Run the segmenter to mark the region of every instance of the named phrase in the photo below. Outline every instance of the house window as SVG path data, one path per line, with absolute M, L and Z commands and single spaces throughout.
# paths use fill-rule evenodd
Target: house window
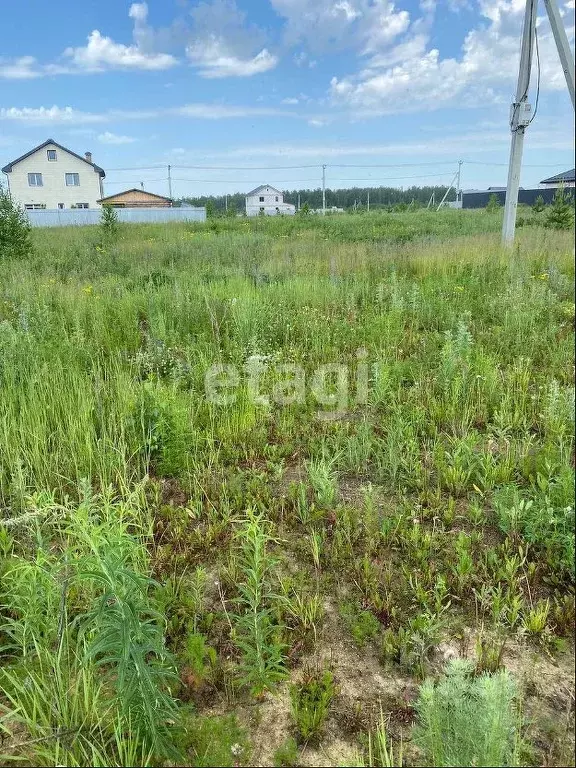
M 78 209 L 87 209 L 89 208 L 89 204 L 87 203 L 77 203 L 75 207 Z
M 79 186 L 80 184 L 79 173 L 66 173 L 65 178 L 66 186 Z
M 53 149 L 48 149 L 47 152 L 47 160 L 50 161 L 57 161 L 57 151 Z
M 25 207 L 26 210 L 42 210 L 46 209 L 46 205 L 44 204 L 26 204 Z
M 28 182 L 29 186 L 43 186 L 42 173 L 28 173 Z
M 63 209 L 65 208 L 65 204 L 63 203 L 58 203 L 58 209 Z
M 277 195 L 275 198 L 276 203 L 277 202 L 279 201 L 279 197 Z
M 264 202 L 265 198 L 262 196 L 259 197 L 259 202 Z

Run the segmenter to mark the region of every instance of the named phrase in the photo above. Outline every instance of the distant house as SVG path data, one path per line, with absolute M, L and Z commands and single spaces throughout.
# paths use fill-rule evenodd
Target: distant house
M 165 208 L 172 207 L 173 201 L 169 198 L 145 191 L 141 189 L 133 188 L 116 194 L 101 198 L 98 202 L 103 205 L 107 205 L 116 208 Z
M 283 194 L 280 190 L 268 185 L 261 185 L 247 194 L 246 199 L 246 216 L 271 215 L 295 215 L 295 205 L 284 203 Z
M 557 187 L 561 185 L 565 187 L 575 187 L 575 169 L 573 169 L 563 172 L 543 180 L 540 183 L 544 188 Z
M 89 151 L 82 156 L 49 139 L 3 167 L 2 171 L 7 176 L 9 192 L 12 198 L 27 210 L 83 208 L 97 208 L 103 194 L 102 181 L 105 177 L 104 170 L 92 162 L 92 156 Z

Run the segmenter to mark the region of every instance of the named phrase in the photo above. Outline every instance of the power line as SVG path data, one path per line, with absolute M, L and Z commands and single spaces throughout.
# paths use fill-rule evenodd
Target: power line
M 310 165 L 275 166 L 267 166 L 263 167 L 249 166 L 238 167 L 230 166 L 186 166 L 172 165 L 171 167 L 175 169 L 196 170 L 232 170 L 236 171 L 249 170 L 249 171 L 256 170 L 280 170 L 303 169 L 318 168 L 320 164 L 312 164 Z
M 371 164 L 367 165 L 351 164 L 327 164 L 327 168 L 385 168 L 408 167 L 439 166 L 437 165 L 450 165 L 452 166 L 459 161 L 451 161 L 428 162 L 424 163 L 419 162 L 415 163 L 385 164 Z

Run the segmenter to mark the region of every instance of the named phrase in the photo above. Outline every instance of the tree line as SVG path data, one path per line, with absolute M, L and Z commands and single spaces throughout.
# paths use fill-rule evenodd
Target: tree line
M 436 204 L 440 202 L 447 190 L 447 186 L 414 186 L 404 189 L 393 187 L 378 186 L 380 187 L 356 187 L 326 190 L 326 204 L 328 208 L 335 207 L 347 210 L 365 210 L 369 204 L 371 209 L 386 208 L 394 205 L 420 207 L 427 205 L 433 194 Z M 230 195 L 219 195 L 187 197 L 180 198 L 175 204 L 188 204 L 205 207 L 209 211 L 224 213 L 227 209 L 229 214 L 236 213 L 243 213 L 245 209 L 245 193 L 238 192 Z M 302 206 L 307 205 L 309 209 L 318 209 L 322 207 L 322 189 L 306 189 L 284 190 L 284 202 Z M 447 201 L 454 201 L 457 193 L 452 189 L 447 197 Z

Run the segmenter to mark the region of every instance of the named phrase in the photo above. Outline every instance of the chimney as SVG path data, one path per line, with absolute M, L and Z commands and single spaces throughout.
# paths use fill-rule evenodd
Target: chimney
M 92 163 L 92 153 L 88 151 L 86 152 L 85 153 L 85 158 L 87 162 Z

